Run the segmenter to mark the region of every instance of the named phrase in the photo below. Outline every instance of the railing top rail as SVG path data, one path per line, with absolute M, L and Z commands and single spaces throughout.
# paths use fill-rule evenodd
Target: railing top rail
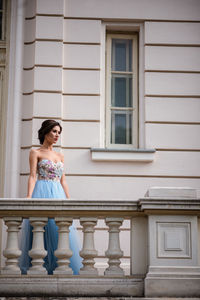
M 128 217 L 138 211 L 138 201 L 101 200 L 86 200 L 46 199 L 38 199 L 34 198 L 30 199 L 22 198 L 0 198 L 0 217 L 6 216 L 11 214 L 11 212 L 13 216 L 20 216 L 24 217 L 42 215 L 51 217 L 60 216 L 77 216 L 81 215 L 94 216 L 102 217 L 116 215 L 120 215 L 124 217 Z
M 147 214 L 158 213 L 172 214 L 176 211 L 176 214 L 194 214 L 200 216 L 200 198 L 169 196 L 171 197 L 147 196 L 136 200 L 79 200 L 75 199 L 71 200 L 61 199 L 42 199 L 12 198 L 0 198 L 0 217 L 9 216 L 19 216 L 23 217 L 36 216 L 46 216 L 50 217 L 63 216 L 71 216 L 75 217 L 84 216 L 98 216 L 98 218 L 109 216 L 122 216 L 128 218 L 135 216 L 143 216 Z

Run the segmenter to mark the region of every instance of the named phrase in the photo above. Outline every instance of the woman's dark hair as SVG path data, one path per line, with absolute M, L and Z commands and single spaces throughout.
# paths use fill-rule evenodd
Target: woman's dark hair
M 58 126 L 60 127 L 60 134 L 62 131 L 62 127 L 59 122 L 58 122 L 54 120 L 45 120 L 42 124 L 40 129 L 38 131 L 38 138 L 40 142 L 40 144 L 43 144 L 44 143 L 45 135 L 49 133 L 52 129 L 53 127 Z

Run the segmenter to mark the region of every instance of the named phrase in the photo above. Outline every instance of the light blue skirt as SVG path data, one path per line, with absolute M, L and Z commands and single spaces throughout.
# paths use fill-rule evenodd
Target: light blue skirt
M 58 240 L 58 228 L 55 223 L 54 219 L 48 219 L 48 223 L 45 227 L 44 240 L 44 246 L 47 251 L 47 255 L 44 260 L 45 261 L 44 266 L 47 270 L 49 274 L 53 274 L 53 272 L 57 266 L 57 259 L 54 254 L 54 252 L 57 248 Z M 24 219 L 22 226 L 21 241 L 21 246 L 22 254 L 19 260 L 19 264 L 22 274 L 26 274 L 31 265 L 31 259 L 28 254 L 28 252 L 32 247 L 33 234 L 32 233 L 32 227 L 28 219 Z M 64 191 L 59 181 L 43 180 L 37 180 L 32 196 L 32 198 L 49 198 L 66 199 Z M 70 247 L 73 253 L 72 257 L 70 259 L 70 266 L 72 269 L 74 275 L 78 275 L 79 271 L 82 266 L 82 259 L 79 254 L 80 249 L 80 245 L 78 235 L 75 227 L 73 224 L 70 227 L 69 239 Z

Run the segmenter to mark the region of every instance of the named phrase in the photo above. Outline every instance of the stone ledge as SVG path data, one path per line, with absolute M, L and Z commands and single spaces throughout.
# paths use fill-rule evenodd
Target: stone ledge
M 30 297 L 35 296 L 51 296 L 90 297 L 132 297 L 130 296 L 142 297 L 144 289 L 144 280 L 139 278 L 139 279 L 129 276 L 121 278 L 108 278 L 99 277 L 93 278 L 77 276 L 76 277 L 52 275 L 46 276 L 35 276 L 26 275 L 16 276 L 12 275 L 8 276 L 0 276 L 0 286 L 1 296 L 16 296 L 26 296 Z
M 92 160 L 95 161 L 107 161 L 136 162 L 152 162 L 155 158 L 156 149 L 119 149 L 99 148 L 91 148 Z

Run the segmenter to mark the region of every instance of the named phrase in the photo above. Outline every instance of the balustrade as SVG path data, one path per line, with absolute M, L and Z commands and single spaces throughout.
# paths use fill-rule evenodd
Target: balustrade
M 0 279 L 0 288 L 2 296 L 35 296 L 39 295 L 56 296 L 106 296 L 165 297 L 200 297 L 200 265 L 199 261 L 200 253 L 199 243 L 200 223 L 200 202 L 193 189 L 151 188 L 145 197 L 135 201 L 89 201 L 41 199 L 0 199 L 0 217 L 4 219 L 7 230 L 7 237 L 6 246 L 3 252 L 5 263 L 1 270 Z M 54 219 L 58 227 L 58 245 L 54 253 L 57 258 L 58 265 L 54 272 L 53 276 L 49 275 L 43 265 L 47 252 L 44 248 L 44 229 L 49 217 Z M 33 227 L 33 236 L 32 249 L 28 252 L 33 262 L 26 275 L 20 276 L 21 271 L 18 265 L 18 260 L 21 254 L 18 243 L 19 230 L 23 219 L 28 219 Z M 83 259 L 79 276 L 73 276 L 69 263 L 72 253 L 69 242 L 69 229 L 74 219 L 78 219 L 83 233 L 83 242 L 80 254 Z M 99 276 L 97 265 L 98 252 L 95 247 L 96 227 L 98 220 L 104 220 L 108 228 L 108 246 L 103 239 L 102 242 L 106 248 L 105 255 L 108 265 L 104 272 L 104 276 Z M 130 258 L 131 272 L 130 276 L 125 276 L 125 272 L 121 266 L 121 261 L 124 255 L 120 245 L 120 234 L 122 225 L 125 219 L 129 219 L 131 224 L 130 233 Z M 102 243 L 97 238 L 97 244 Z
M 5 274 L 19 274 L 21 273 L 20 269 L 18 265 L 18 258 L 20 257 L 21 253 L 19 249 L 18 242 L 18 238 L 19 226 L 21 225 L 22 219 L 21 217 L 5 217 L 4 220 L 7 227 L 7 241 L 6 248 L 3 252 L 4 257 L 6 258 L 5 266 L 0 273 Z
M 80 217 L 80 223 L 82 227 L 83 235 L 83 244 L 79 255 L 83 258 L 82 262 L 83 266 L 80 270 L 79 274 L 83 276 L 98 276 L 98 271 L 95 266 L 95 259 L 98 257 L 98 253 L 95 247 L 94 239 L 95 227 L 99 218 L 93 217 Z M 32 265 L 27 272 L 28 275 L 47 275 L 47 271 L 44 266 L 44 259 L 48 252 L 44 248 L 44 228 L 48 220 L 48 217 L 30 217 L 29 220 L 33 228 L 33 237 L 32 248 L 29 252 L 29 256 L 32 258 L 31 263 Z M 53 253 L 58 259 L 57 263 L 58 267 L 53 271 L 54 275 L 58 274 L 72 275 L 73 271 L 69 266 L 70 258 L 73 254 L 69 245 L 69 227 L 72 225 L 73 219 L 72 217 L 55 217 L 55 221 L 58 227 L 58 241 L 57 250 Z M 120 268 L 120 258 L 124 255 L 120 248 L 120 239 L 119 241 L 120 227 L 123 222 L 123 218 L 105 218 L 105 222 L 109 228 L 109 240 L 108 249 L 105 253 L 108 260 L 109 267 L 105 270 L 105 275 L 114 276 L 123 276 L 124 272 L 122 268 Z M 20 274 L 21 272 L 17 262 L 21 254 L 21 250 L 19 250 L 18 241 L 18 234 L 20 225 L 22 221 L 22 217 L 13 217 L 11 218 L 5 217 L 4 220 L 8 228 L 7 244 L 3 254 L 7 258 L 6 262 L 6 266 L 2 269 L 1 274 Z

